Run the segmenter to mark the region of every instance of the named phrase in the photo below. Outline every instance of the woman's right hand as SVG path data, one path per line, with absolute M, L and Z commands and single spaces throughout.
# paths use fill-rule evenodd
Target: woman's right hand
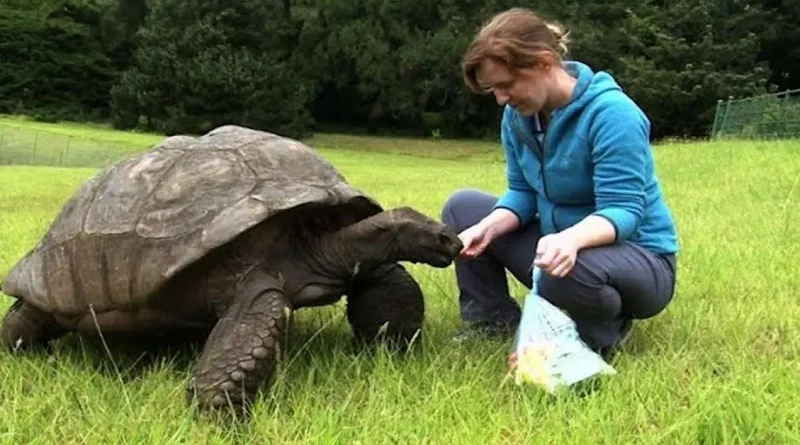
M 463 247 L 461 253 L 461 257 L 471 259 L 481 255 L 489 245 L 491 241 L 488 231 L 488 227 L 482 223 L 478 223 L 461 232 L 458 236 L 463 244 Z
M 463 231 L 458 235 L 463 245 L 460 257 L 471 259 L 481 255 L 486 249 L 496 238 L 517 228 L 519 224 L 519 220 L 514 213 L 504 208 L 497 208 L 479 222 Z

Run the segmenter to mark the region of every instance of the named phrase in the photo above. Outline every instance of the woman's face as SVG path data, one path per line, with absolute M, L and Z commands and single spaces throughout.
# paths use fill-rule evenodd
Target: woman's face
M 541 111 L 548 99 L 549 86 L 552 82 L 549 72 L 542 68 L 532 68 L 518 69 L 512 74 L 504 65 L 487 58 L 482 63 L 476 75 L 478 82 L 485 91 L 493 93 L 499 106 L 509 105 L 524 116 L 532 116 Z

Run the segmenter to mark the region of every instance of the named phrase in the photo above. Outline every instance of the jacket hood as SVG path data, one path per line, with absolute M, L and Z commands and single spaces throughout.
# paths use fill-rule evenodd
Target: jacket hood
M 568 115 L 580 110 L 593 100 L 602 94 L 611 91 L 622 91 L 622 89 L 612 76 L 605 72 L 599 72 L 595 73 L 589 66 L 583 63 L 575 61 L 567 61 L 564 64 L 566 70 L 572 75 L 578 79 L 569 102 L 565 105 L 554 112 L 558 114 Z

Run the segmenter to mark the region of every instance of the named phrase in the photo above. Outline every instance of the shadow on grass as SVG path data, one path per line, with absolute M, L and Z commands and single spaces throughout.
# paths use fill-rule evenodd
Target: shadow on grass
M 116 379 L 129 384 L 147 375 L 164 369 L 178 378 L 190 377 L 203 349 L 208 333 L 200 333 L 181 335 L 132 337 L 105 335 L 101 337 L 76 333 L 69 333 L 55 341 L 46 349 L 35 349 L 19 353 L 18 358 L 40 362 L 67 362 L 75 367 L 93 371 L 106 378 Z M 291 367 L 298 371 L 325 363 L 335 364 L 343 358 L 372 363 L 377 356 L 388 351 L 398 359 L 412 354 L 420 349 L 418 344 L 406 351 L 398 351 L 382 344 L 365 344 L 355 341 L 347 322 L 341 323 L 339 318 L 331 320 L 324 326 L 307 316 L 295 321 L 288 335 L 281 366 L 285 368 Z M 14 360 L 16 355 L 3 351 L 8 356 L 3 360 Z

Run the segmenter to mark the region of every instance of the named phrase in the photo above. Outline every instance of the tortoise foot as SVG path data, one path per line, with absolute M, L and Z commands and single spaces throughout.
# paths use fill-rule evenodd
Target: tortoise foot
M 22 300 L 16 300 L 14 304 L 10 307 L 3 321 L 2 328 L 0 328 L 0 349 L 15 352 L 36 349 L 48 349 L 51 341 L 61 336 L 66 332 L 55 320 L 51 314 L 45 312 Z
M 247 292 L 229 308 L 212 331 L 205 345 L 193 377 L 187 389 L 189 401 L 195 400 L 201 411 L 230 409 L 238 414 L 247 415 L 259 390 L 271 379 L 280 356 L 281 344 L 288 322 L 289 307 L 282 291 L 273 286 L 263 286 L 266 290 L 249 299 Z M 274 284 L 274 280 L 262 279 L 269 283 Z

